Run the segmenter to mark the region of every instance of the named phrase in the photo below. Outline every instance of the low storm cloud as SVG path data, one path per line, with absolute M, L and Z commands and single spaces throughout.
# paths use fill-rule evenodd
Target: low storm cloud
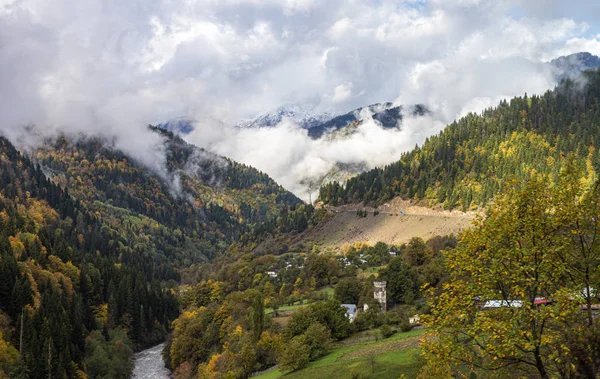
M 530 93 L 541 93 L 555 85 L 553 73 L 545 62 L 561 55 L 584 51 L 600 55 L 599 30 L 595 27 L 600 11 L 593 1 L 570 1 L 567 11 L 562 1 L 506 1 L 464 0 L 396 1 L 236 0 L 144 1 L 88 0 L 84 1 L 0 0 L 0 132 L 24 145 L 37 143 L 31 136 L 32 125 L 38 135 L 47 136 L 62 132 L 110 136 L 116 146 L 153 168 L 160 169 L 164 164 L 160 138 L 147 130 L 147 126 L 183 116 L 195 120 L 195 131 L 186 137 L 188 141 L 263 170 L 297 194 L 307 199 L 305 181 L 326 174 L 336 162 L 363 163 L 369 167 L 389 163 L 460 116 L 492 106 L 503 98 Z M 344 113 L 362 106 L 387 100 L 399 104 L 425 104 L 432 112 L 425 117 L 406 119 L 399 130 L 384 130 L 368 118 L 349 139 L 312 139 L 290 119 L 267 129 L 238 129 L 236 124 L 287 104 L 303 105 L 315 113 Z

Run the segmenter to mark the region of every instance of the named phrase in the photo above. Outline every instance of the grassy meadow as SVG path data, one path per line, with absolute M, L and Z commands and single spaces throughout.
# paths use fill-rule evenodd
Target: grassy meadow
M 336 344 L 330 353 L 322 358 L 308 364 L 305 368 L 291 373 L 283 374 L 277 368 L 252 378 L 259 379 L 273 379 L 282 377 L 286 379 L 317 378 L 391 378 L 395 379 L 404 374 L 407 379 L 415 378 L 421 365 L 420 354 L 418 346 L 420 337 L 424 331 L 420 329 L 403 333 L 397 333 L 387 339 L 373 341 L 361 342 L 359 337 Z

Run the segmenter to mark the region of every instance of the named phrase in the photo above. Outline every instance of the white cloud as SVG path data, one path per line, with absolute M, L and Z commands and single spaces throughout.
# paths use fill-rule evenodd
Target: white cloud
M 332 102 L 335 104 L 336 103 L 340 103 L 344 102 L 350 98 L 352 94 L 353 83 L 346 83 L 345 84 L 341 84 L 335 87 L 332 98 Z
M 145 130 L 145 125 L 185 115 L 202 121 L 191 141 L 260 168 L 294 189 L 310 173 L 325 173 L 335 161 L 386 164 L 463 113 L 495 104 L 500 98 L 543 91 L 553 86 L 552 77 L 542 63 L 558 55 L 584 50 L 600 55 L 599 30 L 594 29 L 600 17 L 600 7 L 593 1 L 576 0 L 568 3 L 557 0 L 431 0 L 427 1 L 359 0 L 188 0 L 180 3 L 167 0 L 83 0 L 74 3 L 66 0 L 0 0 L 0 131 L 15 138 L 25 125 L 33 124 L 48 134 L 58 129 L 116 135 L 122 146 L 153 167 L 161 167 L 162 155 L 145 152 L 159 142 Z M 312 141 L 292 124 L 262 131 L 238 131 L 214 121 L 219 120 L 228 125 L 289 103 L 312 104 L 317 111 L 344 112 L 363 105 L 391 100 L 403 104 L 423 103 L 435 111 L 435 117 L 409 121 L 401 132 L 378 130 L 375 124 L 367 123 L 347 142 Z
M 345 17 L 335 22 L 329 29 L 328 32 L 329 37 L 334 40 L 344 38 L 344 35 L 350 30 L 352 22 L 349 18 Z
M 344 139 L 324 139 L 314 140 L 307 136 L 307 132 L 289 120 L 285 120 L 275 128 L 255 129 L 238 129 L 226 126 L 215 128 L 211 122 L 198 122 L 195 131 L 188 138 L 204 147 L 262 169 L 272 175 L 284 186 L 302 198 L 309 199 L 308 182 L 326 175 L 336 161 L 352 164 L 365 164 L 371 167 L 388 164 L 391 156 L 398 157 L 403 152 L 413 147 L 415 143 L 420 143 L 443 126 L 440 121 L 429 117 L 408 118 L 404 121 L 402 130 L 383 129 L 373 121 L 363 122 L 354 134 Z
M 563 48 L 558 51 L 562 55 L 566 55 L 575 53 L 585 51 L 589 52 L 594 55 L 600 56 L 600 34 L 592 38 L 584 38 L 578 37 L 567 40 Z

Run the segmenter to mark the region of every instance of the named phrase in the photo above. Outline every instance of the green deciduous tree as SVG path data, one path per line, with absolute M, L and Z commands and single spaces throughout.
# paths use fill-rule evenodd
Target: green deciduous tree
M 125 379 L 129 377 L 133 368 L 131 359 L 133 354 L 132 344 L 124 331 L 120 329 L 115 329 L 109 332 L 109 340 L 105 339 L 101 332 L 97 331 L 92 332 L 88 337 L 86 341 L 86 347 L 87 353 L 85 361 L 87 366 L 89 378 L 120 378 Z
M 334 296 L 340 301 L 344 304 L 358 304 L 361 294 L 363 290 L 363 286 L 361 282 L 355 277 L 341 279 L 335 288 Z
M 380 335 L 381 333 L 382 338 L 387 338 L 392 336 L 395 332 L 391 327 L 391 326 L 387 324 L 383 324 L 379 329 Z
M 419 277 L 417 271 L 412 267 L 406 264 L 402 257 L 396 257 L 391 260 L 387 267 L 380 269 L 379 274 L 379 279 L 387 281 L 387 300 L 396 303 L 411 303 L 418 297 L 420 285 Z
M 303 335 L 306 343 L 308 345 L 310 352 L 310 360 L 314 360 L 323 356 L 328 352 L 331 346 L 332 339 L 330 330 L 322 324 L 317 322 L 312 324 L 306 331 Z
M 305 366 L 310 361 L 310 349 L 305 340 L 304 336 L 296 336 L 289 341 L 280 356 L 279 361 L 279 366 L 283 372 L 290 371 L 289 372 L 297 370 Z
M 347 317 L 345 308 L 341 307 L 339 302 L 334 300 L 330 300 L 325 302 L 318 302 L 302 308 L 293 314 L 284 332 L 285 335 L 289 338 L 303 334 L 312 324 L 317 322 L 327 327 L 330 331 L 332 337 L 338 340 L 347 337 L 350 331 L 350 324 Z

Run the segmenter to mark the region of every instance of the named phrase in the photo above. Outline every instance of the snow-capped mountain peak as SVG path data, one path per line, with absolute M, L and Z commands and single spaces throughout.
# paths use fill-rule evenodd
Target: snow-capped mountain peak
M 320 112 L 316 111 L 315 107 L 310 105 L 299 105 L 289 104 L 280 107 L 271 112 L 265 113 L 253 119 L 241 121 L 235 126 L 242 128 L 271 127 L 275 126 L 282 122 L 285 119 L 290 119 L 297 123 L 301 128 L 309 129 L 336 116 L 336 114 L 331 112 Z

